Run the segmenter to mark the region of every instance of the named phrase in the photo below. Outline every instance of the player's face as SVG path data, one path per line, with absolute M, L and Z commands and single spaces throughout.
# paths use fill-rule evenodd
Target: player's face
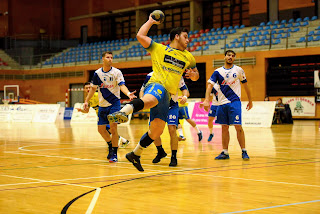
M 178 41 L 180 45 L 183 49 L 184 51 L 187 47 L 189 42 L 188 36 L 188 33 L 184 32 L 181 32 L 179 36 L 179 40 Z
M 225 57 L 226 58 L 224 58 L 226 63 L 229 64 L 233 64 L 233 63 L 235 59 L 235 54 L 231 53 L 233 52 L 228 52 Z
M 111 54 L 107 54 L 109 53 L 105 54 L 104 58 L 103 56 L 103 61 L 104 65 L 109 66 L 113 65 L 112 64 L 113 59 L 113 55 Z
M 84 89 L 86 93 L 89 93 L 91 86 L 89 85 L 85 85 Z

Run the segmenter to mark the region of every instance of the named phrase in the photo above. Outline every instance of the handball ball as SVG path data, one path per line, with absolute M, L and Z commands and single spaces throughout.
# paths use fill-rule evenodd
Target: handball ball
M 151 17 L 155 20 L 160 22 L 161 23 L 163 22 L 165 17 L 164 13 L 160 10 L 156 10 L 151 13 Z

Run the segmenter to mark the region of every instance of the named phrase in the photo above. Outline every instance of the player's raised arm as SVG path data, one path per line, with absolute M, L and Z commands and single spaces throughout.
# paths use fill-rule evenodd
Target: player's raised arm
M 144 48 L 148 48 L 150 45 L 152 40 L 151 38 L 147 36 L 148 32 L 154 23 L 155 24 L 160 24 L 160 22 L 153 19 L 150 14 L 148 21 L 142 25 L 137 34 L 136 37 L 139 42 Z

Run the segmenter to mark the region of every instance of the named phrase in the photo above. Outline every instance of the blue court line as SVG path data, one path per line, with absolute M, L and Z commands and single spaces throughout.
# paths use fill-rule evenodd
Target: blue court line
M 260 210 L 267 209 L 282 207 L 295 205 L 304 204 L 311 203 L 320 202 L 320 200 L 314 200 L 312 201 L 308 201 L 295 203 L 289 204 L 280 205 L 267 207 L 259 208 L 247 210 L 237 211 L 233 212 L 223 213 L 221 214 L 230 214 L 239 213 L 248 212 Z

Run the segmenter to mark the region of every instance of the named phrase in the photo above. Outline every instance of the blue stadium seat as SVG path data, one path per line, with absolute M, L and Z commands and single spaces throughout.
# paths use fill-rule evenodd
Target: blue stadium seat
M 306 42 L 306 41 L 305 37 L 301 37 L 300 39 L 295 42 L 299 43 Z
M 305 21 L 309 21 L 311 19 L 308 17 L 306 17 L 302 20 Z
M 309 25 L 309 22 L 307 21 L 304 22 L 303 23 L 302 21 L 301 26 L 305 26 Z
M 236 46 L 236 48 L 243 48 L 243 43 L 238 43 Z
M 263 22 L 261 22 L 259 26 L 264 26 L 267 25 Z
M 317 16 L 313 16 L 311 19 L 311 21 L 313 21 L 319 18 Z
M 315 35 L 320 35 L 320 30 L 319 30 L 315 32 Z
M 241 29 L 245 28 L 245 25 L 241 25 L 240 28 Z
M 209 49 L 209 46 L 204 46 L 203 49 L 203 51 L 205 51 Z
M 302 18 L 297 18 L 295 22 L 302 22 Z
M 313 41 L 320 41 L 320 35 L 316 36 L 318 37 L 315 37 Z
M 299 27 L 301 25 L 299 21 L 298 23 L 294 23 L 293 26 L 294 27 Z
M 267 26 L 263 29 L 266 30 L 270 30 L 272 28 L 269 26 Z
M 314 35 L 314 31 L 310 31 L 307 35 L 309 36 L 313 36 Z
M 231 40 L 231 43 L 235 43 L 239 42 L 238 39 L 239 38 L 235 38 L 232 42 Z
M 308 42 L 314 41 L 313 40 L 313 36 L 309 36 L 308 38 Z
M 237 25 L 233 27 L 235 28 L 233 29 L 239 29 L 239 26 Z
M 276 21 L 275 20 L 273 24 L 275 25 L 278 25 L 279 23 L 279 21 L 277 20 Z
M 233 29 L 233 26 L 230 26 L 226 29 L 231 30 Z
M 272 22 L 270 21 L 268 21 L 266 25 L 269 26 L 267 25 L 272 25 Z
M 213 28 L 209 31 L 212 32 L 216 31 L 215 30 L 215 28 Z
M 258 30 L 256 29 L 258 28 L 254 27 L 252 29 L 251 28 L 249 32 L 253 32 Z
M 286 20 L 282 20 L 281 23 L 282 24 L 286 24 L 288 22 Z
M 291 19 L 287 22 L 289 23 L 293 23 L 294 21 L 294 19 Z
M 282 25 L 278 26 L 278 30 L 279 29 L 285 28 L 285 24 L 280 24 Z
M 222 30 L 223 31 L 227 30 L 227 27 L 223 27 Z
M 259 31 L 254 35 L 259 36 L 263 34 L 261 33 L 263 32 Z
M 280 39 L 275 39 L 277 40 L 272 40 L 272 44 L 275 45 L 280 44 L 281 43 Z

